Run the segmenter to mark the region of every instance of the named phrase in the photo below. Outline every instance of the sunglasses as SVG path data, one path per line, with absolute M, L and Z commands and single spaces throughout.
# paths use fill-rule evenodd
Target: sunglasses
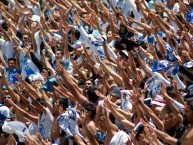
M 11 99 L 11 97 L 9 96 L 5 97 L 2 99 Z

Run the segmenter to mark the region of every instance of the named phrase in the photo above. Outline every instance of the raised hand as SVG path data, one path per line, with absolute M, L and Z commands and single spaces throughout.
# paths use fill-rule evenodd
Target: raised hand
M 128 21 L 131 23 L 135 22 L 134 21 L 134 19 L 130 17 L 128 17 Z
M 95 93 L 99 98 L 104 99 L 105 97 L 102 93 L 97 90 L 95 90 Z
M 43 33 L 44 32 L 40 31 L 39 36 L 42 41 L 44 38 Z
M 60 65 L 58 61 L 56 64 L 56 71 L 58 75 L 62 76 L 65 70 L 64 69 L 62 65 L 61 64 Z
M 116 62 L 117 62 L 117 66 L 121 69 L 124 69 L 123 64 L 123 60 L 120 59 L 120 56 L 118 56 Z
M 153 34 L 156 36 L 158 33 L 159 28 L 158 25 L 156 25 L 152 27 L 153 29 Z
M 146 91 L 148 90 L 149 86 L 149 84 L 145 84 L 144 87 L 143 91 L 147 92 Z
M 156 54 L 155 46 L 153 44 L 149 44 L 149 46 L 147 50 L 148 52 L 152 54 Z
M 113 32 L 113 36 L 116 41 L 120 42 L 121 40 L 121 38 L 118 34 L 114 33 Z
M 141 83 L 141 82 L 143 79 L 141 75 L 137 74 L 136 75 L 136 76 L 134 80 L 136 81 L 134 81 L 135 87 L 139 87 Z
M 10 99 L 7 98 L 6 101 L 9 105 L 13 106 L 14 104 L 14 102 Z
M 138 103 L 139 101 L 138 92 L 135 90 L 130 93 L 130 98 L 134 103 Z
M 18 80 L 20 83 L 22 80 L 22 78 L 20 74 L 19 76 L 18 72 L 16 75 L 15 73 L 15 76 Z
M 11 134 L 9 134 L 8 143 L 8 145 L 15 145 L 16 143 L 16 141 L 13 135 Z
M 42 137 L 40 133 L 38 132 L 37 131 L 36 135 L 40 142 L 42 139 Z
M 165 85 L 163 84 L 162 84 L 160 92 L 161 95 L 163 95 L 163 97 L 168 95 L 166 89 Z
M 77 27 L 80 23 L 80 19 L 78 15 L 77 14 L 73 14 L 74 25 L 75 24 Z
M 111 109 L 110 108 L 112 107 L 111 102 L 112 101 L 110 101 L 112 97 L 108 95 L 108 96 L 104 98 L 104 107 Z
M 96 62 L 100 62 L 98 63 L 102 62 L 97 55 L 94 55 L 94 58 L 98 61 Z

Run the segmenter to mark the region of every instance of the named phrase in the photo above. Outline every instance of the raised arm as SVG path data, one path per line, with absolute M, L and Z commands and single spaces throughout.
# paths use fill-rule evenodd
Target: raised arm
M 105 122 L 108 132 L 113 133 L 111 134 L 115 134 L 118 130 L 117 126 L 112 123 L 109 117 L 110 113 L 111 112 L 107 109 L 109 108 L 104 108 L 104 112 Z
M 70 82 L 71 78 L 70 79 L 69 75 L 66 71 L 61 65 L 57 64 L 56 67 L 56 71 L 62 78 L 68 89 L 80 104 L 84 104 L 88 102 L 88 99 L 80 93 L 71 81 Z
M 46 49 L 47 50 L 51 57 L 55 56 L 55 55 L 52 50 L 51 48 L 44 39 L 43 33 L 41 31 L 39 34 L 40 38 L 42 41 Z
M 115 74 L 114 70 L 109 67 L 104 63 L 97 57 L 96 58 L 98 62 L 99 62 L 101 66 L 104 70 L 105 72 L 109 74 L 113 77 L 115 81 L 118 86 L 122 86 L 123 84 L 123 82 L 121 81 L 123 81 L 121 77 L 116 73 Z
M 20 112 L 23 116 L 29 119 L 35 123 L 37 126 L 38 122 L 38 117 L 36 116 L 34 116 L 30 114 L 24 110 L 22 109 L 18 106 L 10 99 L 6 99 L 6 100 L 8 103 L 9 104 L 15 108 L 13 109 L 15 109 Z
M 17 95 L 18 94 L 19 95 L 21 100 L 32 110 L 37 113 L 38 113 L 36 107 L 29 102 L 21 93 L 17 88 L 16 86 Z M 26 94 L 27 92 L 28 91 L 23 90 L 24 91 L 25 91 Z
M 177 139 L 170 136 L 166 133 L 157 129 L 156 128 L 155 132 L 158 137 L 159 138 L 165 142 L 170 144 L 171 145 L 177 145 Z
M 124 62 L 118 59 L 120 58 L 117 59 L 117 64 L 120 76 L 121 76 L 124 84 L 127 89 L 132 89 L 133 87 L 130 82 L 129 78 L 125 71 L 125 69 L 122 64 Z
M 19 102 L 20 99 L 18 95 L 16 95 L 11 87 L 8 82 L 5 75 L 5 72 L 1 66 L 1 69 L 2 79 L 5 84 L 5 85 L 8 90 L 10 94 L 10 95 L 15 102 Z
M 67 9 L 64 5 L 61 4 L 56 1 L 53 1 L 55 5 L 64 11 L 68 10 Z
M 49 98 L 43 90 L 40 91 L 42 95 L 42 97 L 44 100 L 46 104 L 46 105 L 49 109 L 52 114 L 53 112 L 53 105 L 51 103 Z
M 181 123 L 183 120 L 183 118 L 180 112 L 181 111 L 177 109 L 174 105 L 174 101 L 167 93 L 166 89 L 164 85 L 162 85 L 161 92 L 162 95 L 166 101 L 168 105 L 172 110 L 175 115 L 177 115 L 178 118 Z
M 158 129 L 163 130 L 164 128 L 163 120 L 162 122 L 154 113 L 147 105 L 145 105 L 143 101 L 139 99 L 136 103 L 135 101 L 136 104 L 140 103 L 139 104 L 143 110 L 153 121 L 158 128 Z
M 65 58 L 69 60 L 70 59 L 70 55 L 68 45 L 68 31 L 62 31 L 63 33 L 64 39 L 63 43 L 64 41 L 64 51 L 65 53 L 64 52 Z
M 37 96 L 35 98 L 38 98 L 39 95 L 35 89 L 29 84 L 24 80 L 22 78 L 19 74 L 14 75 L 17 77 L 20 83 L 21 83 L 26 87 L 27 91 L 29 91 L 32 95 L 33 96 Z M 37 99 L 35 99 L 35 100 L 36 100 Z
M 136 127 L 135 126 L 135 124 L 129 121 L 121 114 L 113 107 L 113 104 L 112 106 L 110 101 L 108 101 L 109 107 L 109 108 L 111 111 L 113 115 L 124 127 L 129 128 L 127 127 L 132 128 Z

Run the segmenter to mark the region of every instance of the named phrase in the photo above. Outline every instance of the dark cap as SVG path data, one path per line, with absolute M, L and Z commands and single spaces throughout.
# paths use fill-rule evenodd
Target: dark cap
M 121 93 L 120 88 L 116 87 L 108 94 L 114 96 L 115 96 L 119 99 L 121 99 Z

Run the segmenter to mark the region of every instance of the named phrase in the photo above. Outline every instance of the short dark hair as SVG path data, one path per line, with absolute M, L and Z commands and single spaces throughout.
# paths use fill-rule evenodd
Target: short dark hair
M 170 87 L 166 87 L 167 94 L 173 98 L 173 96 L 176 96 L 175 90 L 173 86 L 168 86 Z
M 62 55 L 64 54 L 64 50 L 60 48 L 59 48 L 55 51 L 60 51 Z
M 87 78 L 85 82 L 87 81 L 91 81 L 93 86 L 94 83 L 94 80 L 91 78 Z
M 16 59 L 14 58 L 10 58 L 9 57 L 8 62 L 10 61 L 14 61 L 14 63 L 16 63 Z
M 65 111 L 68 107 L 68 99 L 65 97 L 60 97 L 59 100 L 59 104 L 62 105 L 62 106 Z
M 42 105 L 45 106 L 45 102 L 44 99 L 40 98 L 37 98 L 36 101 Z
M 79 39 L 80 37 L 80 32 L 78 30 L 75 30 L 71 31 L 71 36 L 72 34 L 75 35 L 76 39 Z
M 89 102 L 85 104 L 85 110 L 88 110 L 86 111 L 91 112 L 90 118 L 93 119 L 94 119 L 96 113 L 96 109 L 94 105 L 95 104 L 93 104 Z
M 96 103 L 99 97 L 96 95 L 95 91 L 98 90 L 96 86 L 90 86 L 87 91 L 87 93 L 89 101 L 95 102 Z

